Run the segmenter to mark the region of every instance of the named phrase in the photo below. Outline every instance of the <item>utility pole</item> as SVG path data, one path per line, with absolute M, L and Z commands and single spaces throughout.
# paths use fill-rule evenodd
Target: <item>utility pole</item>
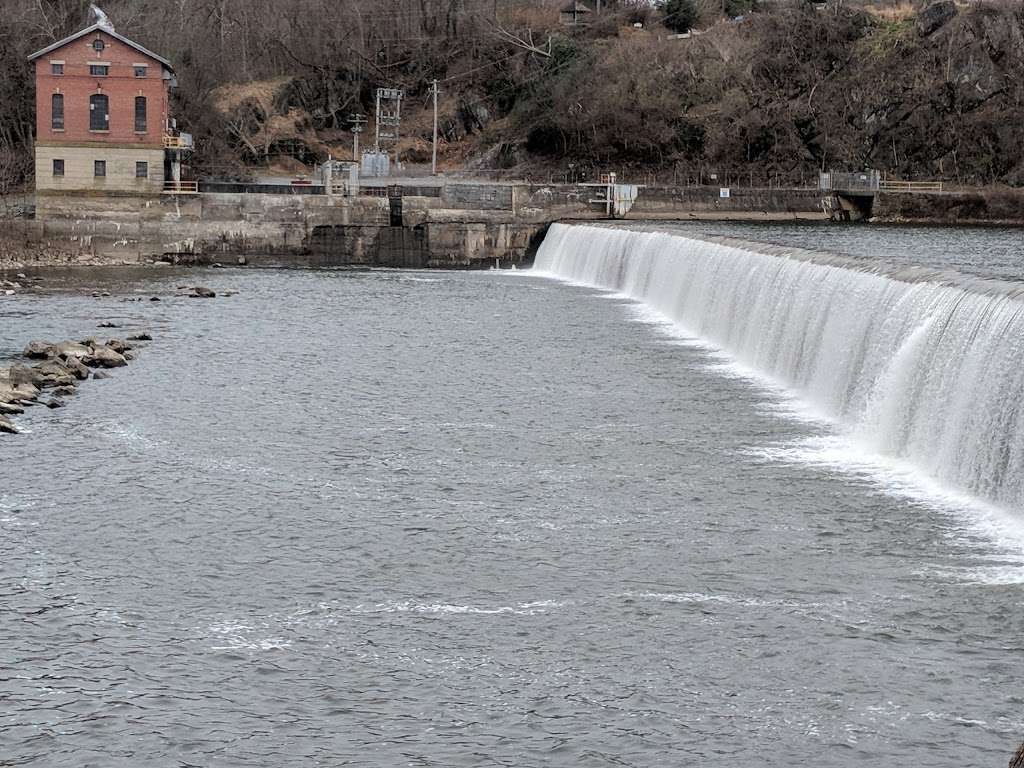
M 438 132 L 438 80 L 434 79 L 432 85 L 433 107 L 433 135 L 432 158 L 432 175 L 437 175 L 437 154 Z
M 381 152 L 381 89 L 377 88 L 377 108 L 374 114 L 378 117 L 374 122 L 374 126 L 376 134 L 374 138 L 374 152 Z
M 351 130 L 353 137 L 353 161 L 359 163 L 359 135 L 364 129 L 365 124 L 367 121 L 367 116 L 357 113 L 353 113 L 349 115 L 349 120 L 352 125 Z
M 398 145 L 400 132 L 401 112 L 402 101 L 405 95 L 403 89 L 389 88 L 377 88 L 376 93 L 376 118 L 375 122 L 376 132 L 375 151 L 380 152 L 382 139 L 393 145 L 395 149 L 395 161 L 397 166 L 399 159 L 399 150 Z

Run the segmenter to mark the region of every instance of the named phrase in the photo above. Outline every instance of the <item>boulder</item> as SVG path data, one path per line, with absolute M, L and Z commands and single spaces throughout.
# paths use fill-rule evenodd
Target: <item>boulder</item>
M 66 403 L 62 400 L 58 398 L 51 398 L 46 404 L 47 407 L 51 409 L 56 409 L 65 407 Z
M 148 332 L 144 332 L 137 334 L 131 335 L 127 337 L 127 341 L 151 341 L 152 337 Z
M 91 378 L 99 380 L 104 379 L 108 379 L 113 378 L 108 374 L 101 371 L 94 371 Z
M 123 354 L 133 348 L 132 345 L 123 340 L 112 338 L 107 341 L 105 346 L 121 354 Z
M 62 361 L 55 359 L 50 359 L 36 365 L 32 369 L 35 373 L 34 385 L 41 388 L 68 386 L 73 386 L 76 379 L 69 368 Z
M 85 365 L 95 368 L 108 368 L 121 367 L 127 365 L 127 361 L 124 356 L 109 347 L 103 346 L 98 346 L 93 348 L 91 355 L 82 361 Z
M 4 416 L 0 415 L 0 433 L 18 434 L 17 428 Z
M 954 0 L 936 0 L 925 7 L 918 13 L 916 23 L 918 33 L 922 36 L 929 36 L 943 26 L 957 15 L 957 10 Z
M 4 377 L 14 388 L 33 387 L 37 375 L 33 368 L 22 365 L 15 365 L 8 369 Z
M 0 369 L 0 403 L 11 405 L 18 405 L 29 403 L 38 397 L 39 390 L 35 383 L 37 375 L 34 370 L 25 366 L 16 365 L 8 369 Z
M 67 341 L 58 344 L 52 345 L 50 350 L 51 356 L 71 360 L 71 359 L 80 360 L 89 355 L 91 351 L 90 346 L 86 343 L 79 343 Z
M 24 413 L 24 407 L 13 403 L 0 402 L 0 416 L 7 415 L 16 415 Z
M 75 378 L 79 380 L 85 380 L 89 378 L 89 368 L 83 364 L 80 359 L 74 357 L 61 360 Z
M 149 299 L 152 302 L 158 302 L 162 300 L 158 297 L 154 296 Z
M 217 294 L 212 290 L 203 286 L 193 286 L 191 297 L 204 298 L 215 298 Z
M 54 389 L 52 393 L 55 397 L 69 397 L 77 394 L 77 389 L 73 386 L 62 386 Z
M 22 354 L 31 359 L 44 359 L 50 356 L 50 350 L 55 346 L 51 342 L 38 341 L 32 341 L 28 344 Z

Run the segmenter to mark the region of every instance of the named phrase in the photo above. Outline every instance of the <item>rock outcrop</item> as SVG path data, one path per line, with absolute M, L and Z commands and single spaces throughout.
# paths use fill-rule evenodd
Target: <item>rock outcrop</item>
M 951 20 L 957 15 L 957 9 L 953 0 L 936 0 L 925 7 L 918 13 L 916 24 L 918 32 L 923 36 L 930 35 Z
M 18 434 L 18 429 L 9 417 L 23 415 L 27 406 L 44 405 L 52 409 L 66 407 L 65 398 L 77 395 L 77 384 L 90 378 L 97 379 L 110 378 L 103 370 L 126 366 L 132 358 L 133 345 L 126 340 L 112 338 L 104 342 L 91 337 L 83 342 L 67 341 L 56 343 L 41 341 L 29 342 L 23 353 L 26 359 L 40 361 L 30 365 L 16 364 L 0 369 L 0 433 Z M 150 334 L 142 333 L 135 336 L 135 340 L 151 340 Z M 40 399 L 43 391 L 50 391 L 50 398 L 44 401 Z

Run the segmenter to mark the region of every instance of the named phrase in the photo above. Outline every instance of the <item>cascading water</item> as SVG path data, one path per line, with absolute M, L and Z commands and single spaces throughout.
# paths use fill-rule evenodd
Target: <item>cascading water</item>
M 650 307 L 686 331 L 715 345 L 744 365 L 794 390 L 797 396 L 878 453 L 904 460 L 944 484 L 1016 511 L 1024 507 L 1024 304 L 1017 291 L 974 279 L 918 269 L 871 270 L 854 260 L 730 241 L 712 241 L 666 233 L 619 230 L 608 227 L 553 225 L 537 255 L 534 270 L 553 277 L 621 293 Z

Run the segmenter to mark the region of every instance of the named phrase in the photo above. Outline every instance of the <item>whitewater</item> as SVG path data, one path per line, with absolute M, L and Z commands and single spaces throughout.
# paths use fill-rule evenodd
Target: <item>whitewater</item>
M 1024 506 L 1024 365 L 1024 303 L 1019 285 L 920 267 L 902 267 L 791 248 L 763 245 L 725 238 L 685 236 L 671 232 L 623 230 L 610 227 L 553 224 L 536 257 L 534 273 L 622 294 L 677 326 L 682 331 L 728 354 L 738 365 L 785 389 L 811 412 L 834 423 L 845 441 L 921 474 L 923 483 L 934 483 L 1015 513 Z

